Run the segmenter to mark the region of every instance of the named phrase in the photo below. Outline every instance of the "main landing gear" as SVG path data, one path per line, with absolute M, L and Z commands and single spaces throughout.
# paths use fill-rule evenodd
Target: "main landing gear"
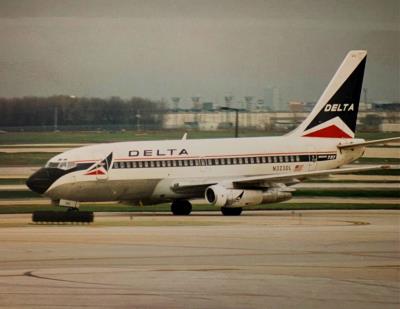
M 188 215 L 190 214 L 192 210 L 192 206 L 190 202 L 186 200 L 174 200 L 171 205 L 171 211 L 173 214 L 174 215 L 182 215 L 180 216 Z
M 221 211 L 224 216 L 237 216 L 241 215 L 242 209 L 243 208 L 237 207 L 233 208 L 227 207 L 221 207 Z

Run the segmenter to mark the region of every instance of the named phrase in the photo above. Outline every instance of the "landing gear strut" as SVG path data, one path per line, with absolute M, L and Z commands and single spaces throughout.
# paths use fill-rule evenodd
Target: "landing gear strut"
M 243 208 L 236 207 L 238 208 L 222 207 L 221 206 L 221 211 L 224 216 L 237 216 L 241 215 L 242 209 Z
M 174 200 L 171 205 L 171 211 L 173 214 L 174 215 L 188 215 L 190 214 L 192 210 L 192 206 L 190 202 L 186 200 Z

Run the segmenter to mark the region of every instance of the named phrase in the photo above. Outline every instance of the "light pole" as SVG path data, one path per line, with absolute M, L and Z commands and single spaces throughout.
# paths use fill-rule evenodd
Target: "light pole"
M 139 110 L 138 109 L 135 116 L 136 118 L 136 129 L 139 133 L 140 129 L 140 123 L 141 115 Z
M 178 111 L 179 107 L 180 97 L 172 97 L 172 100 L 174 104 L 173 108 L 175 111 L 176 112 Z
M 239 121 L 239 110 L 238 108 L 226 107 L 220 107 L 220 110 L 233 111 L 235 111 L 236 114 L 234 115 L 236 116 L 235 119 L 235 138 L 238 138 Z

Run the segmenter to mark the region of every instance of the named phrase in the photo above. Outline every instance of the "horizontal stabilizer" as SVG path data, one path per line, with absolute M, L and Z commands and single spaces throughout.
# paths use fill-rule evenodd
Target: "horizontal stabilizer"
M 348 143 L 342 144 L 337 145 L 337 147 L 341 149 L 350 148 L 361 147 L 371 145 L 386 144 L 392 142 L 400 141 L 400 137 L 393 137 L 395 138 L 390 138 L 375 140 L 363 142 Z

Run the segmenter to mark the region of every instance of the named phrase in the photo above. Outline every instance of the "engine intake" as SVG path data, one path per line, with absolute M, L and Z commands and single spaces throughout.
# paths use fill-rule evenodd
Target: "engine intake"
M 214 185 L 207 188 L 205 192 L 205 197 L 208 202 L 213 205 L 220 207 L 242 207 L 256 205 L 264 203 L 271 203 L 284 201 L 289 199 L 293 196 L 291 193 L 282 191 L 278 189 L 270 189 L 266 191 L 258 190 L 230 189 L 224 187 L 220 185 Z

